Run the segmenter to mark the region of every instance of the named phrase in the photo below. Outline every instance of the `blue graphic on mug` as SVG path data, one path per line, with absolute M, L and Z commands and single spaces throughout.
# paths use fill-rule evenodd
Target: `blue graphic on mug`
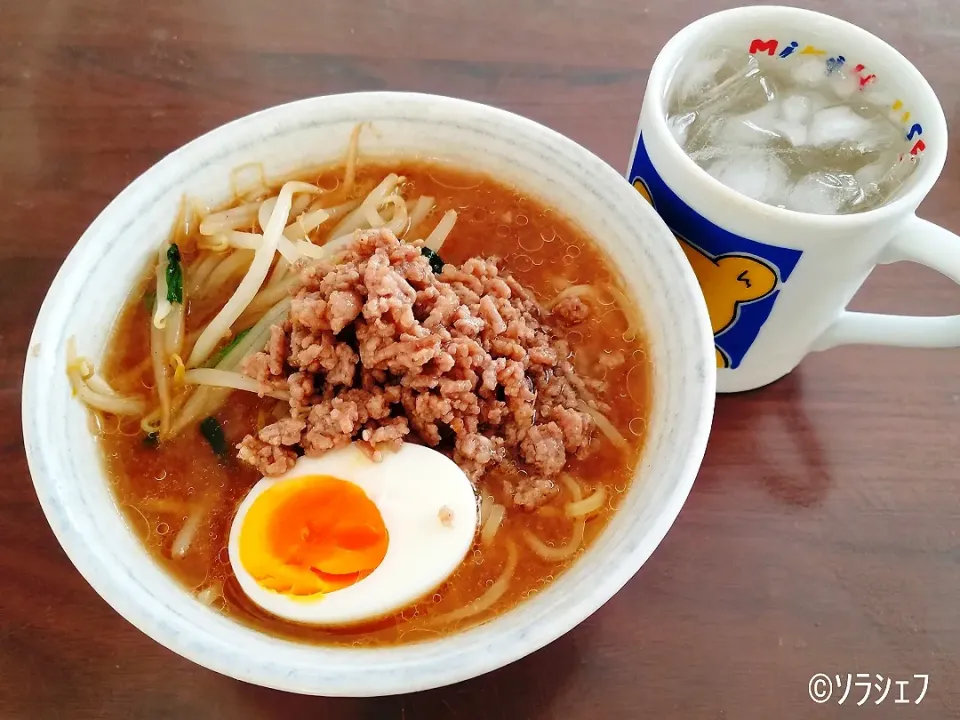
M 787 281 L 800 259 L 802 251 L 764 244 L 734 234 L 712 223 L 685 204 L 662 180 L 650 161 L 641 136 L 638 141 L 629 176 L 633 185 L 651 204 L 675 234 L 698 279 L 706 300 L 714 334 L 717 368 L 738 368 L 771 312 L 782 285 Z

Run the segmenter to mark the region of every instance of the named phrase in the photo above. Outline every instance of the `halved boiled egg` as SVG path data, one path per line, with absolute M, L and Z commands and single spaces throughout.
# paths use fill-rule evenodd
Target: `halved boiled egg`
M 398 452 L 385 454 L 381 462 L 374 462 L 353 445 L 326 453 L 318 458 L 301 457 L 293 469 L 279 477 L 260 480 L 240 504 L 230 532 L 229 557 L 236 577 L 244 593 L 263 610 L 278 617 L 303 624 L 337 626 L 375 620 L 402 610 L 434 591 L 455 571 L 472 545 L 478 518 L 477 503 L 472 484 L 452 460 L 428 447 L 405 443 Z

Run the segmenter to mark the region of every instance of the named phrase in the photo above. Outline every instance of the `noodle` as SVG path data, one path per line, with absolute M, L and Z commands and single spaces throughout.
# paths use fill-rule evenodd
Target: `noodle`
M 482 527 L 485 523 L 495 502 L 494 498 L 491 495 L 484 493 L 480 504 L 479 519 L 479 523 Z
M 566 545 L 559 547 L 551 547 L 547 545 L 535 534 L 527 528 L 522 529 L 524 540 L 533 552 L 542 558 L 549 561 L 560 561 L 570 558 L 578 551 L 583 540 L 586 522 L 585 517 L 581 516 L 574 521 L 573 531 L 570 539 Z M 583 500 L 581 487 L 575 480 L 565 473 L 558 475 L 558 480 L 564 485 L 573 499 L 573 504 L 579 503 Z
M 587 516 L 603 507 L 606 500 L 606 491 L 604 486 L 600 486 L 592 495 L 582 500 L 567 503 L 565 507 L 565 512 L 568 517 L 575 518 Z
M 629 444 L 626 439 L 603 414 L 589 405 L 585 402 L 581 400 L 578 404 L 580 410 L 590 415 L 597 427 L 610 441 L 614 446 L 621 450 L 628 448 Z
M 571 297 L 580 297 L 590 295 L 596 295 L 597 291 L 593 285 L 581 284 L 567 287 L 556 295 L 553 300 L 546 305 L 546 309 L 551 309 L 564 300 Z
M 551 547 L 547 545 L 528 528 L 522 530 L 523 537 L 530 549 L 543 559 L 550 561 L 560 561 L 572 557 L 579 549 L 583 540 L 586 520 L 582 517 L 575 519 L 572 535 L 567 545 L 558 547 Z
M 187 366 L 196 367 L 204 362 L 210 355 L 220 340 L 253 299 L 270 270 L 290 206 L 292 195 L 296 192 L 320 192 L 314 185 L 292 181 L 283 185 L 266 229 L 261 247 L 257 250 L 250 266 L 240 285 L 220 312 L 201 334 L 193 348 Z
M 557 477 L 560 481 L 567 489 L 574 501 L 580 501 L 582 498 L 582 491 L 578 483 L 565 472 Z
M 515 543 L 508 538 L 505 542 L 508 557 L 503 571 L 496 581 L 479 597 L 462 607 L 458 609 L 445 614 L 433 617 L 430 621 L 431 625 L 453 622 L 471 617 L 490 609 L 505 593 L 516 570 L 518 559 L 518 553 Z
M 435 252 L 439 251 L 450 232 L 452 230 L 457 219 L 457 213 L 453 210 L 448 210 L 441 219 L 436 227 L 425 240 L 424 245 Z
M 551 309 L 564 300 L 571 297 L 593 296 L 598 304 L 611 304 L 603 303 L 600 299 L 598 290 L 595 286 L 587 284 L 581 284 L 568 287 L 561 291 L 546 305 L 546 309 Z M 626 332 L 636 334 L 641 330 L 635 318 L 635 314 L 629 311 L 630 305 L 628 300 L 622 291 L 614 285 L 605 285 L 606 290 L 612 295 L 616 304 L 624 316 L 628 326 Z
M 504 519 L 506 510 L 504 506 L 500 504 L 493 504 L 489 512 L 489 516 L 483 526 L 480 535 L 480 543 L 484 546 L 489 546 L 494 539 L 501 524 Z

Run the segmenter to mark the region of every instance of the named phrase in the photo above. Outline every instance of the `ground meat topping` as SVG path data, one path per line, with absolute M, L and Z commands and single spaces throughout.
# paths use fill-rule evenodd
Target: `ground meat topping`
M 575 325 L 584 322 L 589 316 L 589 308 L 579 297 L 571 296 L 563 299 L 554 306 L 551 311 L 551 317 L 560 323 L 569 326 Z
M 275 447 L 297 445 L 300 441 L 302 432 L 305 426 L 305 422 L 301 420 L 289 417 L 267 426 L 259 430 L 258 437 L 261 441 L 266 443 Z
M 262 475 L 269 476 L 281 475 L 294 467 L 297 456 L 293 450 L 283 447 L 274 446 L 248 434 L 236 447 L 239 459 L 255 467 Z
M 516 484 L 504 480 L 504 488 L 506 493 L 511 499 L 514 505 L 530 512 L 546 504 L 559 493 L 559 489 L 553 481 L 547 478 L 534 476 L 523 476 Z
M 421 442 L 449 453 L 473 481 L 507 459 L 529 474 L 508 492 L 515 505 L 529 509 L 548 501 L 558 490 L 550 478 L 562 470 L 569 458 L 587 455 L 595 428 L 591 416 L 578 409 L 590 388 L 572 369 L 566 344 L 554 336 L 545 319 L 568 323 L 587 309 L 577 297 L 560 301 L 548 317 L 525 288 L 503 270 L 498 258 L 471 258 L 459 267 L 448 264 L 436 275 L 416 244 L 401 243 L 387 230 L 359 231 L 351 248 L 338 266 L 320 262 L 301 271 L 286 325 L 272 327 L 266 349 L 246 359 L 242 371 L 264 383 L 284 382 L 290 391 L 290 416 L 268 426 L 239 444 L 240 457 L 267 475 L 285 472 L 295 461 L 294 445 L 311 457 L 354 441 L 375 460 L 402 443 L 412 431 Z

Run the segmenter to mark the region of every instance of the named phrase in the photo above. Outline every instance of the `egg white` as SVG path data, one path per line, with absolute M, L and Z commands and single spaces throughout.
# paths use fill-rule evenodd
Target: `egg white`
M 374 462 L 353 445 L 331 451 L 318 458 L 300 457 L 294 468 L 283 475 L 259 481 L 239 506 L 231 530 L 228 547 L 232 568 L 243 591 L 251 600 L 268 613 L 293 622 L 322 626 L 344 626 L 383 618 L 410 606 L 439 587 L 458 567 L 472 546 L 478 521 L 477 501 L 472 485 L 460 468 L 447 457 L 427 447 L 405 443 L 398 452 L 385 454 L 381 463 Z M 239 549 L 240 532 L 251 505 L 264 492 L 275 485 L 308 475 L 329 475 L 355 484 L 363 490 L 380 512 L 389 536 L 387 551 L 382 562 L 369 576 L 346 588 L 315 596 L 290 596 L 262 587 L 241 564 Z M 443 508 L 450 510 L 447 524 L 441 521 Z

